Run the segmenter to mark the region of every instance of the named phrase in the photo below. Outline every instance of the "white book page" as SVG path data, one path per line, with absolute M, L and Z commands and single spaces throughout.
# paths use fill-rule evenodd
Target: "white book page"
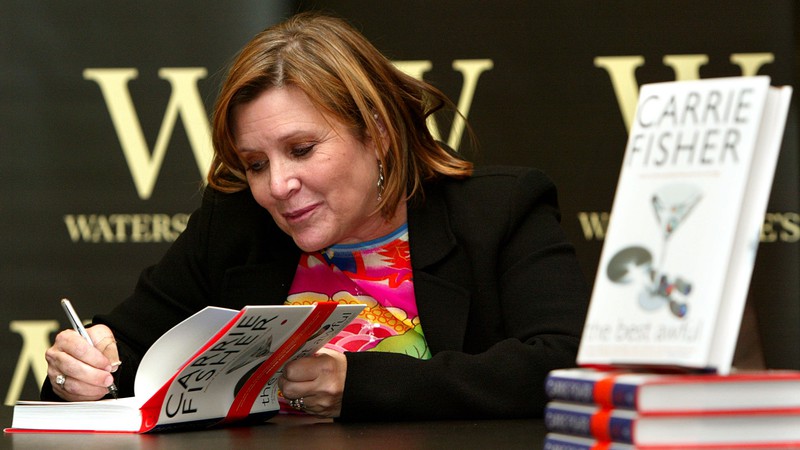
M 760 240 L 760 232 L 770 195 L 777 163 L 783 139 L 785 125 L 792 94 L 792 87 L 770 88 L 762 118 L 760 131 L 757 141 L 749 180 L 743 201 L 741 219 L 737 231 L 737 244 L 732 253 L 727 277 L 728 282 L 725 288 L 719 314 L 717 332 L 711 350 L 712 365 L 716 366 L 722 375 L 730 372 L 757 251 Z
M 118 400 L 108 399 L 96 401 L 72 402 L 18 401 L 14 411 L 12 428 L 29 429 L 60 430 L 124 431 L 138 431 L 141 426 L 141 418 L 139 409 L 142 403 L 137 397 L 119 398 Z
M 163 335 L 150 347 L 143 358 L 137 371 L 134 386 L 135 396 L 143 402 L 147 400 L 171 378 L 185 362 L 217 333 L 219 329 L 231 320 L 239 312 L 235 310 L 216 307 L 206 307 L 178 324 Z

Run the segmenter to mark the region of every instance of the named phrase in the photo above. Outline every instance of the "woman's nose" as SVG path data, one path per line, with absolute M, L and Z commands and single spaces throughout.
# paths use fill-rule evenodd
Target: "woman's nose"
M 270 162 L 270 189 L 273 197 L 280 199 L 287 198 L 300 188 L 300 181 L 293 163 L 275 162 Z

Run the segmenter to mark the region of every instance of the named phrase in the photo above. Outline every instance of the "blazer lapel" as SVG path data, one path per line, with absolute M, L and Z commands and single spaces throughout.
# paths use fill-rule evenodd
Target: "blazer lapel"
M 432 354 L 444 350 L 462 351 L 469 313 L 470 295 L 461 279 L 468 275 L 469 262 L 464 254 L 459 248 L 451 227 L 448 212 L 448 207 L 441 189 L 441 185 L 427 185 L 425 192 L 425 198 L 421 201 L 410 200 L 408 210 L 409 241 L 414 281 L 415 296 L 421 325 Z

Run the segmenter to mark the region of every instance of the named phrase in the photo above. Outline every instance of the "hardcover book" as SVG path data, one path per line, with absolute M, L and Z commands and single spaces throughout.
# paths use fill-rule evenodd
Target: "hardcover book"
M 630 409 L 645 414 L 682 414 L 781 411 L 795 412 L 800 411 L 800 372 L 787 370 L 741 372 L 727 375 L 707 374 L 661 374 L 618 370 L 604 371 L 582 368 L 552 370 L 545 380 L 545 392 L 550 400 L 597 405 L 606 408 Z
M 248 306 L 239 311 L 214 307 L 207 307 L 175 326 L 156 341 L 142 359 L 135 378 L 134 397 L 83 402 L 18 401 L 14 408 L 11 431 L 93 431 L 142 433 L 180 428 L 202 428 L 241 421 L 264 422 L 279 411 L 277 381 L 285 362 L 312 354 L 321 348 L 359 314 L 364 305 L 340 305 L 331 301 L 308 306 Z
M 546 428 L 551 432 L 592 438 L 602 442 L 612 442 L 632 444 L 639 448 L 654 446 L 681 446 L 695 448 L 710 446 L 800 446 L 800 415 L 798 411 L 788 412 L 753 412 L 686 414 L 677 413 L 661 414 L 642 414 L 636 411 L 621 409 L 608 409 L 592 405 L 550 402 L 545 409 L 544 419 Z
M 771 87 L 767 76 L 710 79 L 649 84 L 641 87 L 635 118 L 630 131 L 577 360 L 583 366 L 672 366 L 728 374 L 732 361 L 782 137 L 792 91 L 791 87 Z
M 628 444 L 606 441 L 602 441 L 591 438 L 581 436 L 550 432 L 546 434 L 543 446 L 543 450 L 637 450 L 635 446 Z

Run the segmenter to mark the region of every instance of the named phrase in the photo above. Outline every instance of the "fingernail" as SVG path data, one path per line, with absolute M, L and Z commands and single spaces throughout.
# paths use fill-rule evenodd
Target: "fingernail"
M 112 362 L 110 372 L 112 373 L 116 372 L 118 368 L 122 363 L 121 361 L 118 361 L 113 363 Z
M 105 379 L 104 384 L 106 386 L 108 386 L 114 383 L 114 379 L 113 376 L 110 375 Z

